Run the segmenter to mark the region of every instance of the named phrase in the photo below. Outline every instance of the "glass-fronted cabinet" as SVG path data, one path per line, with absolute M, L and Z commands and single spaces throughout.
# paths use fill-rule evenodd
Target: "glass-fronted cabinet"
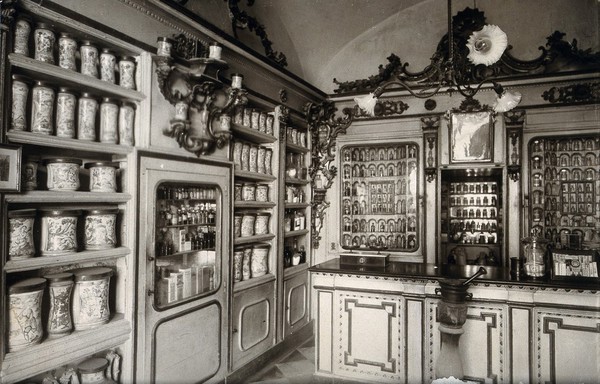
M 163 182 L 158 185 L 155 209 L 156 267 L 155 276 L 156 282 L 155 305 L 160 308 L 209 292 L 219 285 L 215 278 L 216 236 L 216 228 L 219 211 L 220 191 L 218 187 L 208 184 Z
M 441 197 L 441 258 L 446 263 L 494 265 L 502 265 L 503 223 L 502 168 L 474 168 L 472 169 L 442 170 Z

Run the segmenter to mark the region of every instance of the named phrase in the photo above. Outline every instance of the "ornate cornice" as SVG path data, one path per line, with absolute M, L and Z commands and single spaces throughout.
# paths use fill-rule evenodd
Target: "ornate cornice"
M 553 104 L 575 104 L 582 103 L 586 104 L 589 103 L 591 104 L 600 102 L 600 82 L 590 82 L 588 83 L 581 83 L 564 86 L 555 86 L 542 93 L 541 97 L 545 100 Z
M 13 21 L 15 12 L 16 0 L 0 0 L 0 28 L 3 30 L 8 30 Z

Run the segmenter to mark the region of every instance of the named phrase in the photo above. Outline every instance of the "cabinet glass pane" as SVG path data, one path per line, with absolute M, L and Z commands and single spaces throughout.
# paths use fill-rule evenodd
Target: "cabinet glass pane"
M 216 240 L 216 231 L 220 221 L 220 191 L 216 186 L 205 184 L 186 184 L 169 182 L 159 184 L 157 191 L 155 219 L 155 253 L 156 257 L 155 268 L 155 306 L 160 307 L 169 306 L 212 291 L 219 285 L 218 276 L 215 272 L 219 245 Z
M 355 145 L 342 147 L 342 170 L 341 223 L 341 244 L 344 249 L 358 247 L 362 248 L 385 247 L 391 251 L 415 252 L 418 248 L 418 227 L 417 223 L 418 211 L 417 199 L 418 193 L 419 148 L 415 142 L 400 142 L 384 145 Z
M 529 184 L 530 196 L 529 233 L 534 236 L 544 237 L 554 243 L 556 248 L 569 248 L 576 249 L 597 247 L 600 241 L 600 136 L 558 136 L 533 138 L 529 143 L 529 167 L 530 177 Z

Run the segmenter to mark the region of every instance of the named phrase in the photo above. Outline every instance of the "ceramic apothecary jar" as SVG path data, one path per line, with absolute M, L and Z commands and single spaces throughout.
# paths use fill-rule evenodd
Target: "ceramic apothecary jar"
M 109 293 L 110 279 L 113 274 L 112 269 L 105 267 L 90 267 L 73 270 L 75 284 L 73 294 L 72 313 L 75 330 L 82 330 L 95 328 L 110 321 Z
M 114 248 L 117 244 L 116 231 L 116 225 L 118 210 L 117 208 L 113 209 L 98 209 L 86 211 L 85 216 L 85 235 L 84 246 L 86 250 L 93 250 Z
M 251 263 L 251 273 L 253 278 L 256 277 L 262 276 L 268 273 L 268 257 L 269 253 L 270 245 L 266 244 L 261 244 L 253 247 Z
M 30 258 L 35 255 L 35 248 L 33 236 L 33 230 L 36 214 L 36 209 L 24 209 L 22 210 L 14 210 L 8 212 L 9 224 L 9 252 L 8 254 L 9 260 L 18 260 Z
M 47 328 L 48 338 L 59 338 L 67 335 L 71 333 L 73 329 L 73 325 L 71 313 L 71 296 L 73 288 L 73 273 L 63 272 L 43 276 L 48 280 L 48 285 L 50 303 L 50 307 Z
M 77 234 L 77 224 L 81 211 L 77 210 L 61 209 L 41 209 L 41 237 L 40 252 L 42 256 L 52 256 L 63 255 L 76 252 L 78 247 Z
M 105 372 L 109 365 L 109 361 L 105 358 L 98 357 L 94 357 L 84 361 L 77 366 L 78 371 L 80 376 L 80 384 L 116 384 L 116 382 L 106 377 Z
M 74 191 L 78 190 L 80 186 L 79 173 L 80 167 L 82 163 L 81 159 L 69 158 L 50 158 L 42 160 L 47 169 L 47 188 L 52 191 Z
M 119 167 L 119 163 L 115 162 L 89 162 L 91 163 L 86 163 L 84 167 L 90 171 L 90 192 L 116 192 L 117 188 L 117 175 Z
M 22 350 L 30 346 L 40 343 L 43 337 L 42 318 L 42 298 L 46 283 L 45 278 L 30 278 L 18 282 L 9 287 L 9 317 L 8 322 L 9 326 L 8 337 L 8 351 L 11 352 Z

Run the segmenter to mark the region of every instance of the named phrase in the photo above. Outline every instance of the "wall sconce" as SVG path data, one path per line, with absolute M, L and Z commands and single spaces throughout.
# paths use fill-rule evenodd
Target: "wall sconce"
M 424 147 L 424 161 L 425 165 L 424 170 L 427 182 L 431 182 L 436 179 L 437 175 L 438 161 L 438 132 L 440 124 L 440 116 L 433 116 L 429 117 L 421 117 L 421 127 L 423 131 Z
M 166 100 L 176 108 L 175 118 L 171 120 L 169 126 L 163 129 L 164 134 L 175 139 L 181 147 L 199 156 L 212 153 L 217 148 L 222 148 L 231 139 L 230 125 L 232 112 L 236 106 L 247 104 L 247 91 L 241 88 L 241 76 L 235 73 L 231 88 L 227 86 L 219 79 L 219 71 L 228 68 L 227 63 L 220 59 L 220 50 L 218 56 L 215 50 L 218 45 L 212 45 L 209 57 L 195 57 L 182 61 L 188 67 L 183 70 L 173 65 L 174 60 L 170 54 L 170 49 L 164 49 L 165 39 L 159 39 L 159 54 L 153 58 L 156 65 L 156 72 L 159 88 Z
M 507 172 L 512 181 L 518 181 L 520 177 L 521 165 L 522 139 L 522 133 L 525 117 L 525 110 L 518 110 L 503 113 L 506 129 L 506 144 L 507 151 L 506 156 Z

